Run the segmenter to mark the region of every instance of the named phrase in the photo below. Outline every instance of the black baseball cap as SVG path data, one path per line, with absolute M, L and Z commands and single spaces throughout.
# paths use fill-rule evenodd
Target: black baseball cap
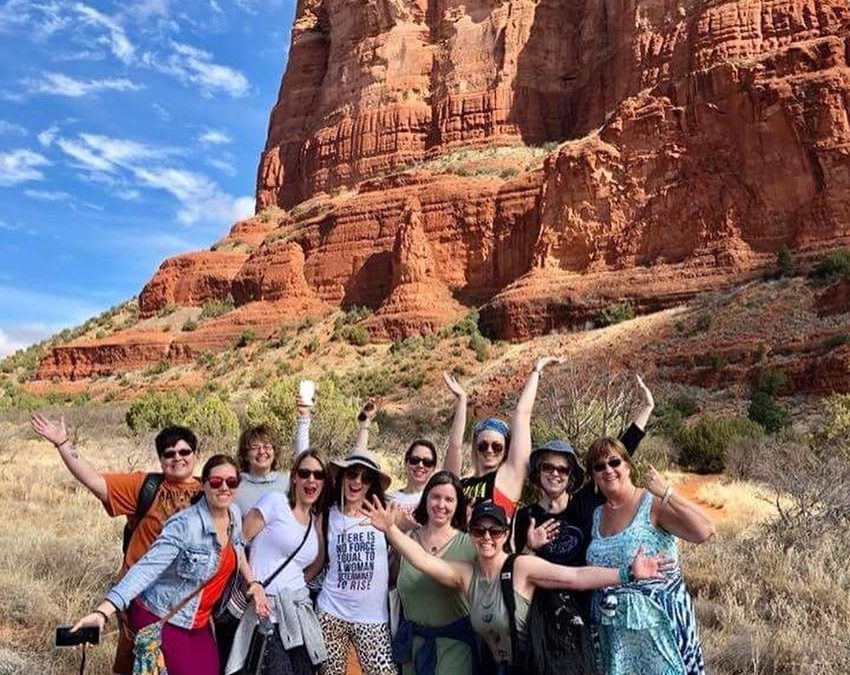
M 505 512 L 503 508 L 492 501 L 488 500 L 477 504 L 473 510 L 469 522 L 470 527 L 476 523 L 476 522 L 485 518 L 490 518 L 498 524 L 502 526 L 508 526 L 508 520 Z

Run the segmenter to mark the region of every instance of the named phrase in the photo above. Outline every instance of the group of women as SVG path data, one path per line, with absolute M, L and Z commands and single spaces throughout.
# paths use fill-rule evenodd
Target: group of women
M 103 626 L 117 610 L 126 611 L 136 637 L 136 665 L 144 664 L 146 636 L 159 637 L 170 675 L 211 675 L 242 672 L 257 624 L 270 621 L 273 627 L 260 672 L 276 675 L 342 675 L 352 645 L 365 675 L 466 675 L 528 672 L 532 666 L 521 658 L 537 635 L 529 626 L 531 604 L 554 594 L 565 594 L 577 626 L 594 625 L 569 645 L 576 653 L 574 673 L 689 675 L 705 672 L 691 604 L 678 564 L 677 537 L 699 543 L 714 534 L 713 524 L 651 469 L 641 488 L 632 481 L 632 459 L 653 406 L 651 393 L 638 378 L 643 405 L 622 438 L 600 438 L 586 451 L 584 469 L 570 443 L 559 439 L 531 449 L 531 415 L 540 375 L 556 358 L 543 357 L 529 376 L 510 425 L 495 419 L 483 420 L 472 429 L 474 476 L 460 479 L 467 395 L 451 375 L 444 378 L 457 400 L 448 449 L 441 469 L 434 444 L 421 438 L 412 442 L 404 454 L 406 485 L 387 495 L 391 479 L 366 444 L 374 406 L 363 407 L 356 442 L 344 458 L 328 462 L 308 445 L 309 410 L 301 405 L 295 455 L 288 479 L 275 471 L 279 455 L 266 429 L 243 433 L 238 462 L 222 454 L 210 458 L 203 467 L 201 499 L 168 520 L 159 538 L 92 612 L 76 624 Z M 237 623 L 220 608 L 238 569 L 250 602 Z M 526 479 L 538 490 L 538 502 L 518 508 Z M 399 619 L 390 611 L 391 597 L 400 603 Z M 503 578 L 509 579 L 512 597 L 505 596 Z M 512 538 L 518 556 L 509 556 Z

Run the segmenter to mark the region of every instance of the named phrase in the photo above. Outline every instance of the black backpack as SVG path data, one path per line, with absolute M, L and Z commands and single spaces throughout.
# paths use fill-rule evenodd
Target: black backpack
M 156 494 L 163 481 L 164 477 L 162 473 L 150 473 L 146 474 L 138 493 L 136 506 L 132 520 L 128 518 L 123 531 L 122 552 L 126 555 L 132 536 L 141 519 L 142 519 L 152 505 Z
M 570 591 L 539 588 L 535 591 L 527 618 L 527 642 L 524 651 L 519 650 L 515 617 L 516 608 L 512 580 L 515 554 L 511 554 L 504 563 L 501 574 L 501 588 L 504 602 L 508 611 L 514 667 L 526 675 L 592 675 L 597 672 L 594 665 L 591 639 L 577 599 Z

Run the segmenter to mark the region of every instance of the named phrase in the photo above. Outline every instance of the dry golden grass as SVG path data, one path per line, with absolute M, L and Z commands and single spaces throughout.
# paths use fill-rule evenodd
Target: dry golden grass
M 14 434 L 17 441 L 5 447 L 4 489 L 0 494 L 0 605 L 4 614 L 0 626 L 0 675 L 61 675 L 78 672 L 79 653 L 52 647 L 54 627 L 72 622 L 91 609 L 109 586 L 120 563 L 120 536 L 123 520 L 109 518 L 95 498 L 73 481 L 52 446 L 23 438 L 24 429 L 18 424 Z M 138 463 L 139 450 L 126 438 L 107 436 L 97 441 L 89 441 L 83 446 L 85 454 L 98 468 L 126 470 L 129 461 Z M 101 646 L 90 650 L 87 673 L 109 673 L 114 648 L 114 633 L 108 631 Z M 5 434 L 9 434 L 9 423 L 0 422 Z

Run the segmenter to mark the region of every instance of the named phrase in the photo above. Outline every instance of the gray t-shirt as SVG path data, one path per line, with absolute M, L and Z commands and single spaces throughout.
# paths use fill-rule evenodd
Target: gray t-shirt
M 490 582 L 483 576 L 477 562 L 475 562 L 469 588 L 469 596 L 470 618 L 473 629 L 486 643 L 497 663 L 512 663 L 512 654 L 510 628 L 508 612 L 502 596 L 500 575 Z M 527 639 L 527 618 L 530 603 L 514 590 L 516 610 L 515 616 L 519 646 L 524 649 Z

